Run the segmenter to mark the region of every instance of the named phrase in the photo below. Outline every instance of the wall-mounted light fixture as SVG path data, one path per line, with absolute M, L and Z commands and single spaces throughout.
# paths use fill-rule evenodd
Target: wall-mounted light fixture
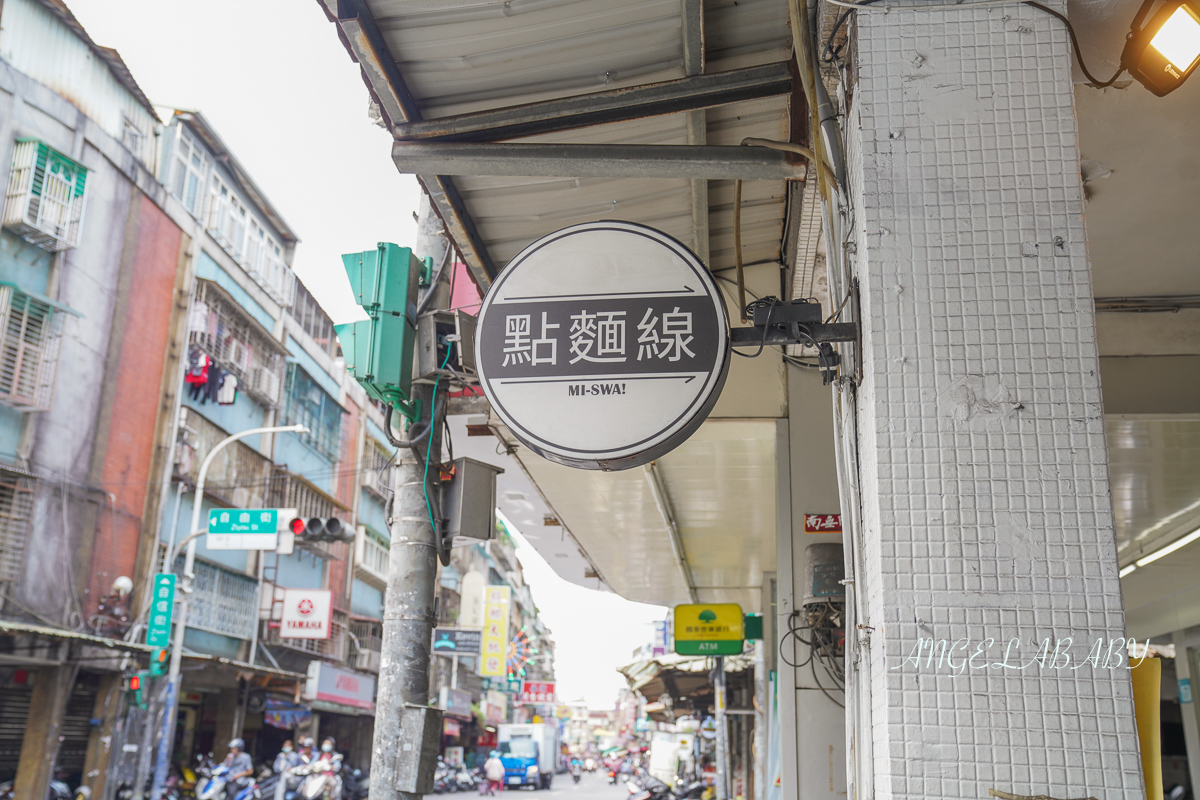
M 1183 83 L 1200 62 L 1200 5 L 1193 0 L 1167 0 L 1146 23 L 1150 10 L 1157 0 L 1146 0 L 1135 17 L 1122 56 L 1122 66 L 1137 80 L 1154 94 L 1164 96 Z

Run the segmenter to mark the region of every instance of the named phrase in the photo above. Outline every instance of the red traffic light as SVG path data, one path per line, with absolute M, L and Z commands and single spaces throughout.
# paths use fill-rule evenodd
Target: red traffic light
M 133 675 L 128 678 L 128 691 L 136 691 L 140 690 L 141 679 L 139 675 Z
M 303 519 L 295 518 L 289 524 L 289 528 L 292 533 L 297 536 L 303 535 L 306 527 L 306 523 Z

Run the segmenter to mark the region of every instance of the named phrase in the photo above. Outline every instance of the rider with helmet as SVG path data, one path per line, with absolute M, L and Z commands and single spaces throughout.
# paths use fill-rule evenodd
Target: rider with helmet
M 230 741 L 228 746 L 229 751 L 223 763 L 228 769 L 228 782 L 236 786 L 238 790 L 231 794 L 236 795 L 240 790 L 245 788 L 254 772 L 252 758 L 244 751 L 245 743 L 240 737 Z
M 279 779 L 276 785 L 275 800 L 284 800 L 287 792 L 293 792 L 299 789 L 303 781 L 303 777 L 294 775 L 292 770 L 309 764 L 313 759 L 314 740 L 310 736 L 305 736 L 300 739 L 298 752 L 287 754 L 291 756 L 282 770 L 275 770 L 279 775 Z M 281 753 L 279 759 L 283 758 L 285 754 Z

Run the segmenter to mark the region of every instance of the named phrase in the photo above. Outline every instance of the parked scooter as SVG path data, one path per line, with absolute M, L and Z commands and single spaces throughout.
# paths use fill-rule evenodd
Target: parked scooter
M 52 780 L 48 789 L 47 800 L 72 800 L 73 796 L 69 787 L 66 783 L 56 780 Z M 12 781 L 7 781 L 0 784 L 0 800 L 13 800 L 14 796 L 14 785 Z

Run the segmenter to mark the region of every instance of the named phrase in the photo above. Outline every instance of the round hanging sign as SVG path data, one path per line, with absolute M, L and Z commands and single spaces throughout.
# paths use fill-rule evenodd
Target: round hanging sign
M 577 224 L 546 236 L 523 249 L 496 278 L 480 309 L 476 334 L 476 357 L 480 382 L 495 413 L 523 444 L 547 459 L 578 468 L 618 470 L 645 464 L 677 447 L 699 427 L 719 397 L 730 363 L 728 322 L 723 300 L 709 271 L 689 249 L 660 231 L 634 223 L 613 221 Z

